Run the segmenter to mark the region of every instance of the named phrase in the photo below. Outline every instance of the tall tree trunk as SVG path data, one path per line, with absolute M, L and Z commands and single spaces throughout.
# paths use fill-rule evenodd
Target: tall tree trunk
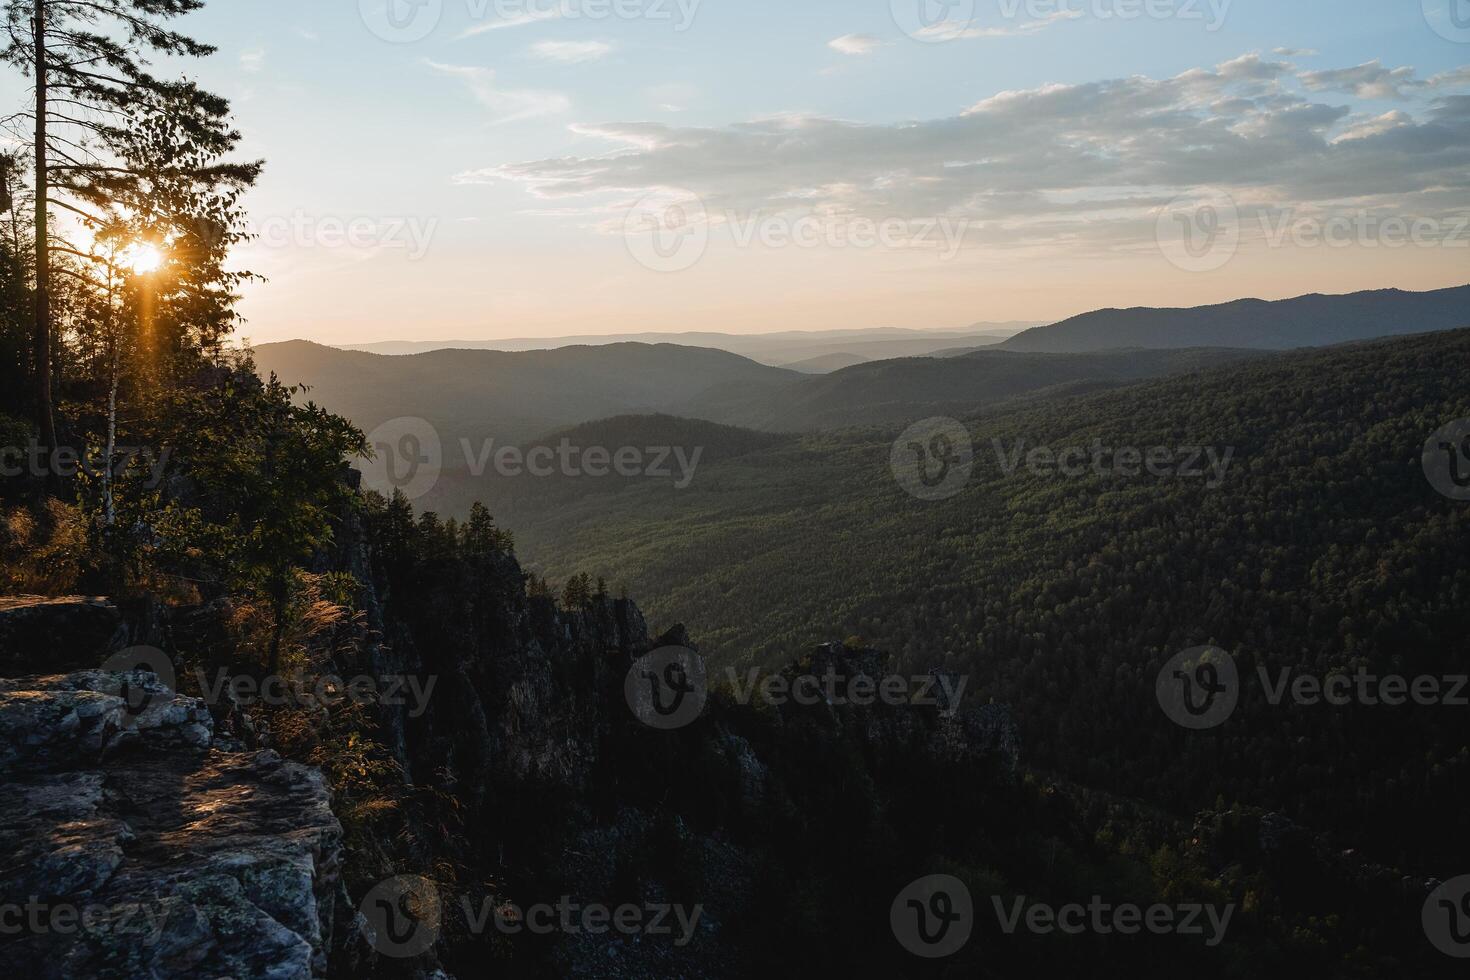
M 42 448 L 54 452 L 57 442 L 52 408 L 48 225 L 48 180 L 46 139 L 47 105 L 46 0 L 35 0 L 34 44 L 36 101 L 35 114 L 35 168 L 36 276 L 34 332 L 35 388 L 36 414 Z
M 102 478 L 104 502 L 104 526 L 109 529 L 113 528 L 115 521 L 115 509 L 113 487 L 113 463 L 116 450 L 116 419 L 117 397 L 119 382 L 119 368 L 117 354 L 115 348 L 111 360 L 106 445 Z
M 116 449 L 116 432 L 117 400 L 120 370 L 120 338 L 119 320 L 115 313 L 116 298 L 115 294 L 114 265 L 108 262 L 107 318 L 107 335 L 109 339 L 109 386 L 106 445 L 102 478 L 104 503 L 104 526 L 110 531 L 115 523 L 115 506 L 113 488 L 113 462 Z

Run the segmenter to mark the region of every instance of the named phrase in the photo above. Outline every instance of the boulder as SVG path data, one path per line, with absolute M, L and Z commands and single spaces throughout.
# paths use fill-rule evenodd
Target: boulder
M 127 633 L 121 612 L 108 600 L 92 597 L 0 596 L 0 676 L 58 673 L 100 665 L 108 655 L 126 646 Z
M 80 673 L 0 683 L 0 770 L 8 791 L 0 797 L 0 851 L 11 857 L 0 870 L 8 965 L 28 977 L 234 977 L 308 978 L 325 974 L 340 878 L 341 829 L 330 808 L 330 794 L 319 770 L 282 760 L 272 752 L 225 752 L 213 747 L 210 716 L 201 701 L 175 695 L 149 674 Z

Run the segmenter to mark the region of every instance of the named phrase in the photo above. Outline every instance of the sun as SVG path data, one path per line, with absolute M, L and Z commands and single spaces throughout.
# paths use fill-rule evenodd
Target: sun
M 160 268 L 164 260 L 163 255 L 157 247 L 147 242 L 135 242 L 124 248 L 118 255 L 119 263 L 137 274 L 145 274 L 153 272 Z

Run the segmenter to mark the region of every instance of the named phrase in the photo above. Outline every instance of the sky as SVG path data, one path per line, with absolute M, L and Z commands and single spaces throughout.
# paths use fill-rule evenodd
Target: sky
M 337 343 L 695 330 L 746 332 L 874 327 L 956 328 L 978 321 L 1049 320 L 1104 306 L 1182 305 L 1383 287 L 1430 289 L 1470 280 L 1470 0 L 341 0 L 213 0 L 178 26 L 221 50 L 189 71 L 234 102 L 245 155 L 268 163 L 247 204 L 258 239 L 239 253 L 239 264 L 268 277 L 245 295 L 246 336 L 258 343 L 295 338 Z

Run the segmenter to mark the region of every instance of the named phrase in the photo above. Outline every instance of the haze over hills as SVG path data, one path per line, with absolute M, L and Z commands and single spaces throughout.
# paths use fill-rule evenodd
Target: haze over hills
M 1413 311 L 1425 311 L 1429 330 L 1470 315 L 1470 287 L 1425 294 L 1390 291 L 1347 297 L 1311 297 L 1274 304 L 1247 301 L 1196 310 L 1103 311 L 1066 322 L 1073 325 L 1055 337 L 1042 327 L 999 346 L 945 351 L 943 357 L 905 357 L 838 366 L 859 354 L 830 355 L 803 370 L 777 368 L 719 349 L 629 342 L 524 351 L 452 350 L 390 356 L 297 342 L 261 346 L 255 353 L 260 372 L 312 387 L 307 397 L 350 418 L 368 433 L 384 421 L 401 417 L 423 418 L 436 427 L 446 448 L 443 483 L 421 505 L 460 517 L 476 497 L 503 504 L 509 492 L 483 473 L 472 477 L 458 445 L 527 444 L 552 432 L 616 416 L 631 440 L 639 431 L 633 416 L 664 415 L 767 433 L 803 433 L 859 426 L 894 426 L 933 416 L 965 418 L 1020 400 L 1056 399 L 1154 378 L 1201 371 L 1269 353 L 1259 345 L 1291 335 L 1321 340 L 1346 334 L 1399 330 Z M 1187 326 L 1167 335 L 1239 338 L 1242 347 L 1179 348 L 1156 338 L 1181 321 Z M 1120 349 L 1097 334 L 1111 323 L 1125 337 L 1141 331 L 1162 349 Z M 709 430 L 694 441 L 702 445 L 742 444 L 756 434 Z M 1276 322 L 1302 309 L 1315 313 L 1317 327 L 1292 333 Z M 1024 346 L 1060 346 L 1097 343 L 1108 348 L 1073 352 L 1033 351 Z M 914 339 L 890 337 L 869 344 L 906 345 Z M 517 505 L 535 503 L 535 495 L 516 492 Z M 785 334 L 782 338 L 809 344 L 810 334 Z M 1131 332 L 1125 321 L 1145 327 Z
M 1082 354 L 1040 354 L 984 349 L 949 358 L 903 358 L 866 363 L 757 392 L 725 385 L 691 399 L 680 408 L 683 415 L 766 431 L 793 432 L 906 422 L 937 415 L 963 416 L 1010 398 L 1041 393 L 1057 387 L 1083 383 L 1109 385 L 1197 370 L 1255 356 L 1256 352 L 1215 349 L 1168 351 L 1140 350 L 1105 351 Z
M 849 352 L 842 352 L 822 355 L 783 365 L 788 369 L 810 374 L 824 374 L 868 362 L 868 358 Z
M 570 346 L 603 346 L 620 343 L 666 343 L 726 350 L 775 367 L 834 354 L 853 354 L 864 360 L 927 354 L 937 349 L 964 346 L 981 346 L 998 342 L 1038 324 L 1038 320 L 991 323 L 976 323 L 964 328 L 929 330 L 889 328 L 819 331 L 788 331 L 747 335 L 713 332 L 645 333 L 470 341 L 394 341 L 357 345 L 336 345 L 343 349 L 398 356 L 448 349 L 519 351 L 553 349 Z
M 302 340 L 256 347 L 256 364 L 262 376 L 275 373 L 286 383 L 310 385 L 307 397 L 369 430 L 384 421 L 401 416 L 421 417 L 453 434 L 492 434 L 502 439 L 527 439 L 560 427 L 620 414 L 668 411 L 719 385 L 769 389 L 803 379 L 801 374 L 763 365 L 726 351 L 666 344 L 627 343 L 517 352 L 482 350 L 446 350 L 396 357 L 330 348 Z
M 1059 355 L 983 350 L 950 359 L 916 357 L 867 362 L 820 376 L 767 366 L 725 351 L 669 345 L 622 344 L 526 352 L 442 351 L 396 357 L 325 347 L 303 341 L 261 346 L 255 351 L 259 371 L 310 386 L 309 399 L 348 416 L 367 431 L 389 418 L 422 417 L 442 429 L 444 436 L 524 440 L 559 428 L 617 415 L 662 413 L 770 432 L 794 432 L 896 422 L 938 414 L 965 414 L 1006 399 L 1079 383 L 1113 384 L 1193 370 L 1254 355 L 1241 351 L 1120 351 Z
M 1245 299 L 1218 305 L 1181 309 L 1144 308 L 1099 310 L 1022 332 L 1002 343 L 1007 350 L 1056 353 L 1093 351 L 1125 347 L 1178 348 L 1221 346 L 1235 348 L 1278 349 L 1317 346 L 1470 326 L 1470 289 L 1469 285 L 1424 292 L 1387 289 L 1340 295 L 1313 294 L 1280 301 Z

